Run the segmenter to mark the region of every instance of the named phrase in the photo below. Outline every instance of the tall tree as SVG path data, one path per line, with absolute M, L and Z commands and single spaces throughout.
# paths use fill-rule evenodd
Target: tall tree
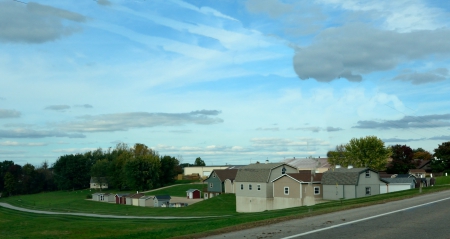
M 339 152 L 339 157 L 335 158 L 334 165 L 339 164 L 343 166 L 351 165 L 355 167 L 369 167 L 376 170 L 383 170 L 386 168 L 387 160 L 390 156 L 391 152 L 390 148 L 386 147 L 385 146 L 383 141 L 375 136 L 369 136 L 361 138 L 354 138 L 350 140 L 350 142 L 344 145 L 344 149 Z
M 126 178 L 127 186 L 135 190 L 144 190 L 151 189 L 160 185 L 159 179 L 160 173 L 160 162 L 158 154 L 154 151 L 143 144 L 136 144 L 131 150 L 133 157 L 125 163 L 124 167 L 124 171 Z
M 419 160 L 431 160 L 433 157 L 431 153 L 421 148 L 416 148 L 418 149 L 413 150 L 414 155 L 414 159 Z
M 88 159 L 82 154 L 70 155 L 66 155 L 59 157 L 57 161 L 53 164 L 53 172 L 55 181 L 59 189 L 64 190 L 88 188 L 90 177 L 90 168 L 91 164 L 89 159 Z
M 431 163 L 431 167 L 434 173 L 435 172 L 440 172 L 450 170 L 450 140 L 449 142 L 445 142 L 439 145 L 438 148 L 434 149 L 434 159 L 432 159 Z
M 194 165 L 197 166 L 206 166 L 205 162 L 199 157 L 198 156 L 195 160 Z
M 346 167 L 351 163 L 347 161 L 348 159 L 346 156 L 346 152 L 345 145 L 341 144 L 342 145 L 337 145 L 334 151 L 328 151 L 327 155 L 328 159 L 328 162 L 332 165 L 340 165 Z
M 160 181 L 162 186 L 175 182 L 175 178 L 181 170 L 182 171 L 181 167 L 179 165 L 179 161 L 175 157 L 167 156 L 168 155 L 161 157 L 161 170 Z
M 403 174 L 407 173 L 410 169 L 415 169 L 417 165 L 417 164 L 414 160 L 414 153 L 412 149 L 408 146 L 404 145 L 398 145 L 398 144 L 391 147 L 392 151 L 392 161 L 389 166 L 387 170 L 388 173 L 392 173 Z
M 4 178 L 6 174 L 9 170 L 9 169 L 13 164 L 14 166 L 14 162 L 12 161 L 4 160 L 6 161 L 0 162 L 0 191 L 3 191 L 4 187 Z

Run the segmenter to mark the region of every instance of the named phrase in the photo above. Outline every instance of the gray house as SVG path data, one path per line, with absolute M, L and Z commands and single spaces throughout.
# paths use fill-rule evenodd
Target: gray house
M 380 185 L 380 193 L 387 193 L 405 190 L 414 189 L 416 184 L 416 178 L 414 177 L 397 177 L 393 178 L 383 178 L 381 179 L 389 183 L 385 185 Z
M 318 200 L 322 200 L 322 187 L 321 182 L 322 174 L 318 173 L 312 174 L 310 169 L 305 172 L 284 174 L 272 181 L 273 182 L 274 202 L 274 209 L 278 209 L 302 206 L 307 205 L 314 205 Z
M 378 172 L 369 168 L 338 168 L 332 169 L 324 173 L 322 177 L 323 197 L 324 200 L 333 200 L 357 198 L 380 194 L 380 189 L 381 185 L 385 185 L 389 182 L 380 179 Z
M 153 197 L 154 207 L 162 207 L 163 205 L 165 206 L 169 206 L 170 199 L 171 199 L 170 195 L 157 195 Z
M 268 210 L 272 210 L 279 207 L 274 204 L 274 194 L 272 181 L 284 174 L 292 173 L 296 173 L 298 172 L 296 168 L 285 163 L 270 163 L 260 163 L 252 164 L 239 168 L 235 179 L 236 193 L 236 208 L 237 212 L 258 212 Z
M 139 199 L 139 206 L 144 207 L 154 207 L 154 205 L 153 196 L 144 196 L 140 198 Z
M 206 185 L 206 189 L 204 193 L 204 199 L 206 199 L 219 195 L 223 193 L 234 193 L 234 182 L 238 169 L 224 169 L 220 170 L 216 169 L 210 174 L 208 178 L 203 181 L 208 185 Z

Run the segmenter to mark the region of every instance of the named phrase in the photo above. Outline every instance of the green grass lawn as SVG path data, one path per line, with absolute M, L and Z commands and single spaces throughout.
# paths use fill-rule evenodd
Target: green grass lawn
M 195 238 L 215 233 L 219 230 L 230 231 L 242 228 L 278 222 L 285 220 L 320 214 L 379 203 L 384 203 L 390 200 L 397 200 L 419 195 L 419 189 L 414 189 L 356 199 L 329 202 L 315 205 L 256 213 L 235 213 L 235 195 L 231 194 L 221 195 L 184 208 L 146 208 L 124 205 L 119 205 L 89 201 L 84 199 L 88 191 L 42 193 L 33 195 L 11 197 L 7 198 L 1 198 L 0 202 L 6 202 L 18 206 L 46 210 L 71 211 L 123 215 L 184 216 L 231 215 L 226 217 L 182 220 L 118 219 L 104 219 L 83 217 L 43 215 L 22 212 L 0 208 L 0 238 L 168 238 L 189 235 L 182 238 Z M 422 194 L 445 190 L 449 190 L 450 186 L 437 186 L 422 189 Z
M 436 177 L 436 185 L 439 185 L 450 184 L 450 176 L 444 176 L 440 177 Z

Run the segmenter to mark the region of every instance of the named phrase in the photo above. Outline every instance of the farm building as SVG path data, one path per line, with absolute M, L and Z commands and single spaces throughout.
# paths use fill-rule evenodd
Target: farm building
M 157 195 L 153 197 L 154 207 L 162 207 L 164 204 L 164 206 L 168 206 L 171 198 L 169 195 Z
M 186 191 L 187 195 L 187 198 L 190 199 L 197 199 L 201 198 L 201 194 L 200 190 L 196 189 L 190 189 Z

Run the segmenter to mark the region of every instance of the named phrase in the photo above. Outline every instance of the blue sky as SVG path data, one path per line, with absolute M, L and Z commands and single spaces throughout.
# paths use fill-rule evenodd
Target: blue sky
M 275 0 L 219 1 L 180 0 L 148 1 L 141 0 L 55 1 L 24 1 L 0 0 L 0 159 L 37 165 L 46 160 L 51 163 L 64 154 L 81 153 L 99 148 L 107 149 L 121 142 L 129 144 L 143 143 L 164 155 L 175 156 L 190 164 L 199 156 L 209 165 L 242 164 L 264 160 L 276 161 L 292 157 L 325 156 L 327 151 L 356 137 L 374 135 L 385 141 L 386 145 L 403 144 L 431 151 L 441 143 L 450 140 L 450 80 L 449 67 L 450 53 L 449 4 L 438 1 L 405 0 L 389 1 L 324 0 L 306 1 Z

